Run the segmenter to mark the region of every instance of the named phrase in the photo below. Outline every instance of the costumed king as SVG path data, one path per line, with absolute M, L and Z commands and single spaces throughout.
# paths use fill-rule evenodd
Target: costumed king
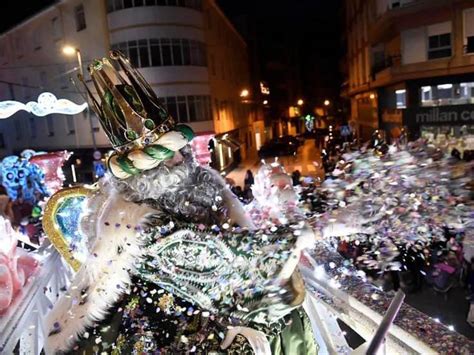
M 313 327 L 301 306 L 305 297 L 304 285 L 297 269 L 301 251 L 310 245 L 315 236 L 309 227 L 289 213 L 288 223 L 264 224 L 257 228 L 217 173 L 196 163 L 188 143 L 194 135 L 189 127 L 176 124 L 161 105 L 151 87 L 119 52 L 111 52 L 111 57 L 96 61 L 88 68 L 97 93 L 97 98 L 87 89 L 91 104 L 115 150 L 108 160 L 109 173 L 92 189 L 81 188 L 86 196 L 79 224 L 79 230 L 88 247 L 88 258 L 81 264 L 70 255 L 66 260 L 78 270 L 70 287 L 57 301 L 45 324 L 45 354 L 70 353 L 159 354 L 180 354 L 184 353 L 213 354 L 316 354 L 317 350 Z M 44 219 L 46 232 L 51 231 L 55 208 L 51 205 L 46 208 Z M 74 189 L 60 191 L 48 204 L 53 204 L 77 193 Z M 64 248 L 57 248 L 64 254 Z

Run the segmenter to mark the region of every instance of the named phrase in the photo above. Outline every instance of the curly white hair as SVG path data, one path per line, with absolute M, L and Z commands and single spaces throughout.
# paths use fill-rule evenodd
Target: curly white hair
M 210 169 L 200 166 L 195 160 L 190 147 L 186 146 L 179 151 L 184 158 L 182 163 L 170 167 L 163 163 L 153 169 L 123 180 L 110 176 L 108 180 L 114 189 L 127 200 L 137 203 L 146 203 L 179 220 L 195 223 L 214 224 L 221 223 L 226 213 L 223 202 L 223 194 L 225 183 L 218 173 Z

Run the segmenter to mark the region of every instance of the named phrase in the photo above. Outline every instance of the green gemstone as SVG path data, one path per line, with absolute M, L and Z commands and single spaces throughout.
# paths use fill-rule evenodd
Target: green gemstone
M 126 138 L 129 140 L 136 140 L 138 138 L 138 134 L 133 130 L 127 130 L 126 133 Z
M 149 130 L 152 130 L 156 128 L 156 126 L 153 120 L 149 119 L 146 119 L 144 123 L 145 127 Z
M 96 70 L 101 70 L 103 66 L 103 62 L 99 60 L 94 60 L 93 64 L 93 68 Z

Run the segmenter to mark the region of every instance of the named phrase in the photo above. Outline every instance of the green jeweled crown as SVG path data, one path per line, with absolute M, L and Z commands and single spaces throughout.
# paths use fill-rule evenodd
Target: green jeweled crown
M 130 61 L 117 51 L 110 51 L 110 57 L 95 61 L 89 67 L 89 72 L 98 96 L 93 95 L 86 85 L 87 91 L 92 107 L 97 114 L 104 130 L 114 148 L 120 151 L 141 147 L 152 142 L 161 134 L 169 131 L 174 127 L 175 123 L 173 119 L 162 105 L 153 90 L 140 73 L 130 65 Z
M 87 93 L 91 106 L 98 116 L 101 124 L 113 147 L 117 151 L 109 160 L 109 166 L 113 174 L 120 178 L 126 178 L 132 175 L 136 175 L 145 170 L 151 169 L 161 161 L 172 158 L 175 152 L 188 143 L 193 137 L 192 129 L 184 125 L 176 125 L 173 119 L 162 105 L 151 87 L 137 70 L 131 66 L 129 60 L 117 51 L 111 51 L 109 57 L 94 61 L 88 68 L 97 94 L 92 93 L 81 76 L 80 79 L 86 88 Z

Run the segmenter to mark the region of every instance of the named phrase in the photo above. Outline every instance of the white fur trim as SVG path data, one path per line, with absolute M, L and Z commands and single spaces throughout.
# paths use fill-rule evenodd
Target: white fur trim
M 86 328 L 105 318 L 110 307 L 117 302 L 130 282 L 129 271 L 133 269 L 135 263 L 141 255 L 141 251 L 137 233 L 134 229 L 138 221 L 142 222 L 146 216 L 154 210 L 148 207 L 127 202 L 117 196 L 111 196 L 101 210 L 96 229 L 97 237 L 91 254 L 75 276 L 73 281 L 67 293 L 61 296 L 48 316 L 45 322 L 45 351 L 47 355 L 69 350 Z M 56 329 L 55 324 L 59 325 L 60 333 L 48 336 L 51 331 Z M 117 252 L 119 247 L 123 248 L 121 254 Z M 83 305 L 79 303 L 85 299 L 88 300 Z M 116 223 L 121 225 L 116 227 Z

